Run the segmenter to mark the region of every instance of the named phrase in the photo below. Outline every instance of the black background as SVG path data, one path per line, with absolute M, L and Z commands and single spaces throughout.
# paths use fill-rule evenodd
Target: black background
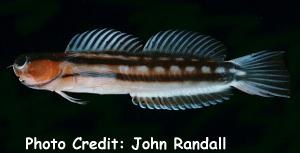
M 148 1 L 134 0 L 130 1 L 112 0 L 90 1 L 86 0 L 70 1 L 46 0 L 0 0 L 1 36 L 0 42 L 1 60 L 0 74 L 1 80 L 0 135 L 0 152 L 25 152 L 25 136 L 36 136 L 40 140 L 49 140 L 53 138 L 66 141 L 68 145 L 65 151 L 74 152 L 69 145 L 75 137 L 80 136 L 88 140 L 99 140 L 104 136 L 115 137 L 125 141 L 124 147 L 128 149 L 133 136 L 141 136 L 146 139 L 152 136 L 162 140 L 170 140 L 175 136 L 180 136 L 189 140 L 200 140 L 207 136 L 214 138 L 218 136 L 227 136 L 227 152 L 241 152 L 245 153 L 260 152 L 285 153 L 299 152 L 299 77 L 299 38 L 300 30 L 298 5 L 292 1 L 222 1 L 218 0 L 190 1 L 168 0 L 164 1 L 154 0 Z M 105 96 L 86 94 L 71 94 L 75 96 L 90 101 L 89 105 L 83 106 L 70 103 L 55 93 L 30 89 L 20 84 L 11 69 L 6 69 L 14 60 L 17 55 L 29 52 L 63 52 L 70 38 L 77 33 L 97 28 L 112 28 L 136 35 L 145 42 L 152 35 L 161 30 L 174 29 L 190 30 L 213 36 L 224 43 L 228 49 L 227 60 L 265 49 L 284 50 L 287 67 L 291 75 L 291 99 L 275 98 L 265 98 L 249 95 L 233 89 L 234 94 L 229 101 L 219 105 L 198 110 L 178 111 L 145 110 L 132 105 L 129 95 Z

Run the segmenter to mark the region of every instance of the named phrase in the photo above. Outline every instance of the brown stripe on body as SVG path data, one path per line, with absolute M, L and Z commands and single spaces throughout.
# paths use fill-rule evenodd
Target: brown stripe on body
M 126 65 L 130 66 L 139 65 L 146 65 L 149 67 L 154 67 L 158 65 L 158 64 L 166 66 L 170 66 L 175 64 L 180 65 L 198 65 L 200 61 L 205 62 L 208 60 L 206 59 L 187 58 L 177 57 L 159 56 L 155 56 L 139 55 L 115 54 L 99 54 L 81 53 L 77 53 L 75 54 L 71 54 L 66 56 L 66 60 L 67 60 L 73 63 L 82 64 L 92 64 L 90 65 L 97 64 L 119 65 Z
M 80 68 L 88 73 L 92 72 L 94 74 L 99 73 L 99 76 L 115 76 L 116 79 L 127 81 L 143 81 L 154 82 L 160 81 L 164 82 L 177 81 L 229 81 L 233 79 L 233 75 L 227 71 L 233 67 L 233 64 L 226 62 L 216 62 L 211 60 L 203 59 L 190 58 L 172 57 L 164 56 L 160 57 L 156 56 L 154 57 L 142 55 L 136 56 L 125 55 L 99 54 L 78 53 L 68 57 L 68 61 L 77 65 L 82 65 L 86 68 Z M 215 69 L 220 68 L 224 68 L 224 73 L 217 73 Z M 104 67 L 110 70 L 98 70 L 94 68 L 100 69 Z M 108 74 L 116 74 L 114 75 L 106 75 Z

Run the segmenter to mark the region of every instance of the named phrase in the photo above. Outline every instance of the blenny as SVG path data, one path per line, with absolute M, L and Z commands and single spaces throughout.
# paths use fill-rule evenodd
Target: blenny
M 193 109 L 205 107 L 217 104 L 229 99 L 232 86 L 249 94 L 265 97 L 289 97 L 289 91 L 288 86 L 289 82 L 288 74 L 282 59 L 283 51 L 262 51 L 231 60 L 225 62 L 225 46 L 219 41 L 211 37 L 194 32 L 188 31 L 174 30 L 162 31 L 154 35 L 144 44 L 135 36 L 111 29 L 95 29 L 95 30 L 83 32 L 74 36 L 69 43 L 65 51 L 60 53 L 38 53 L 21 55 L 14 61 L 13 68 L 16 75 L 23 84 L 31 88 L 53 91 L 70 101 L 75 103 L 84 104 L 85 102 L 67 95 L 65 92 L 82 93 L 107 94 L 130 94 L 133 104 L 140 106 L 141 108 L 156 109 L 178 110 Z

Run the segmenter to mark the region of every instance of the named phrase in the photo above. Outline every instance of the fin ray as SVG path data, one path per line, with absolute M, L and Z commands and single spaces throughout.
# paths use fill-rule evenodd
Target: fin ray
M 55 92 L 64 98 L 73 103 L 84 105 L 87 104 L 87 101 L 83 101 L 80 99 L 74 98 L 61 91 L 55 91 Z
M 142 107 L 140 108 L 155 109 L 176 110 L 194 109 L 211 106 L 216 104 L 221 103 L 225 100 L 228 100 L 229 95 L 231 95 L 228 89 L 221 92 L 213 93 L 209 94 L 195 95 L 184 95 L 172 97 L 155 97 L 139 96 L 139 94 L 131 95 L 133 104 Z
M 67 46 L 66 51 L 67 52 L 94 52 L 113 51 L 119 51 L 132 52 L 136 52 L 141 50 L 142 45 L 139 40 L 139 39 L 131 35 L 112 29 L 94 29 L 96 30 L 86 31 L 84 32 L 76 35 L 72 38 Z
M 257 95 L 265 97 L 271 97 L 275 96 L 289 98 L 289 77 L 287 71 L 284 67 L 282 56 L 284 52 L 280 51 L 279 52 L 273 51 L 262 51 L 255 53 L 231 60 L 231 62 L 237 64 L 242 70 L 246 72 L 245 75 L 237 77 L 238 80 L 233 83 L 232 85 L 237 88 L 245 92 L 250 94 Z
M 162 31 L 153 36 L 149 39 L 144 47 L 143 52 L 148 53 L 156 53 L 156 52 L 165 54 L 174 55 L 178 55 L 190 57 L 207 58 L 216 60 L 220 61 L 224 60 L 225 54 L 225 46 L 220 42 L 209 36 L 199 34 L 194 32 L 187 31 L 171 30 L 166 31 Z

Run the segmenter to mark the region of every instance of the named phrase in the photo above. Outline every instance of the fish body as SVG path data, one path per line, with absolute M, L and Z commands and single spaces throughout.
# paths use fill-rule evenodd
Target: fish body
M 78 99 L 69 96 L 64 92 L 103 94 L 129 94 L 132 98 L 133 103 L 143 108 L 156 109 L 166 109 L 171 110 L 199 108 L 214 105 L 228 99 L 231 94 L 230 89 L 235 87 L 247 93 L 267 97 L 277 96 L 282 97 L 288 97 L 288 76 L 280 58 L 283 52 L 263 51 L 225 62 L 225 47 L 218 41 L 208 36 L 186 31 L 172 31 L 172 30 L 161 32 L 151 37 L 147 43 L 143 45 L 133 36 L 113 30 L 105 29 L 88 31 L 73 37 L 64 53 L 53 53 L 25 55 L 21 56 L 15 61 L 14 70 L 22 83 L 32 88 L 54 91 L 70 101 L 77 103 L 83 103 Z

